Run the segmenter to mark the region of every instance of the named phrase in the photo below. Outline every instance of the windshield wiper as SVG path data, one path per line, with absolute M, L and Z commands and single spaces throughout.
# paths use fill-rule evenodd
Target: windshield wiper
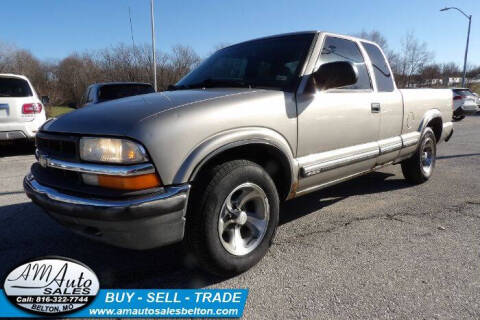
M 199 88 L 204 88 L 225 87 L 239 87 L 252 88 L 254 85 L 246 82 L 242 80 L 234 79 L 217 79 L 209 78 L 197 83 L 189 84 L 187 85 L 169 86 L 168 90 L 181 90 Z

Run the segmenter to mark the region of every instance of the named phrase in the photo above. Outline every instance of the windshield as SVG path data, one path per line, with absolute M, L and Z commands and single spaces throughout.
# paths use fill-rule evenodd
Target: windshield
M 146 84 L 116 84 L 112 85 L 108 85 L 102 86 L 99 90 L 98 94 L 98 98 L 99 102 L 104 101 L 112 100 L 121 98 L 126 97 L 144 94 L 153 93 L 154 91 L 153 86 Z
M 206 60 L 197 68 L 182 79 L 171 89 L 176 90 L 204 87 L 264 87 L 288 91 L 294 90 L 299 80 L 298 76 L 314 36 L 314 33 L 278 37 L 251 41 L 232 46 L 219 50 Z
M 22 79 L 14 78 L 4 78 L 0 77 L 0 97 L 26 97 L 33 96 L 29 86 L 28 82 Z

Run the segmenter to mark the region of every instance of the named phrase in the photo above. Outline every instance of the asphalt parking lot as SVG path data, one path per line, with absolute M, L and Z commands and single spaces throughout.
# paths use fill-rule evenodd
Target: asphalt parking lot
M 22 193 L 22 180 L 34 160 L 32 146 L 0 146 L 0 275 L 4 275 L 13 267 L 27 259 L 47 255 L 59 255 L 74 258 L 87 264 L 97 273 L 103 288 L 184 288 L 199 287 L 250 288 L 245 314 L 246 319 L 273 319 L 420 318 L 430 319 L 461 318 L 480 318 L 480 116 L 472 116 L 455 125 L 455 134 L 449 142 L 439 146 L 437 165 L 433 177 L 428 183 L 413 187 L 404 182 L 399 166 L 390 167 L 357 179 L 286 203 L 282 210 L 281 226 L 270 252 L 257 266 L 242 275 L 229 279 L 213 278 L 192 268 L 190 258 L 182 254 L 177 246 L 141 252 L 118 249 L 84 239 L 62 228 L 49 218 Z

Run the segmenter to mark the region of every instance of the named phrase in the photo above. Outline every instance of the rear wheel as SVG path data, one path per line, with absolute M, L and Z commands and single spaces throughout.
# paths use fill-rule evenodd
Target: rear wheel
M 202 268 L 211 273 L 223 276 L 238 274 L 254 266 L 266 253 L 273 239 L 278 222 L 279 208 L 279 198 L 274 182 L 265 170 L 255 163 L 245 160 L 234 160 L 212 167 L 193 188 L 192 199 L 187 218 L 186 238 L 188 247 L 196 258 Z
M 403 174 L 407 181 L 413 184 L 419 184 L 428 180 L 431 176 L 433 172 L 436 160 L 436 138 L 433 130 L 428 126 L 424 131 L 418 148 L 414 155 L 410 158 L 402 162 L 401 165 Z

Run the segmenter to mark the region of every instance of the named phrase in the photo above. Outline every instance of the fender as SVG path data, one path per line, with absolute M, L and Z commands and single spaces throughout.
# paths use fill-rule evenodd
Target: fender
M 438 118 L 443 122 L 443 120 L 441 112 L 437 109 L 429 109 L 424 115 L 420 123 L 418 130 L 421 134 L 425 128 L 433 119 Z
M 216 155 L 229 149 L 243 145 L 255 143 L 263 143 L 277 148 L 288 160 L 290 167 L 292 180 L 292 184 L 296 184 L 297 180 L 298 165 L 294 157 L 292 149 L 286 139 L 276 131 L 267 128 L 257 127 L 246 127 L 242 128 L 233 129 L 216 134 L 206 139 L 192 150 L 182 163 L 174 178 L 173 184 L 179 184 L 188 182 L 193 180 L 201 167 L 210 159 Z

